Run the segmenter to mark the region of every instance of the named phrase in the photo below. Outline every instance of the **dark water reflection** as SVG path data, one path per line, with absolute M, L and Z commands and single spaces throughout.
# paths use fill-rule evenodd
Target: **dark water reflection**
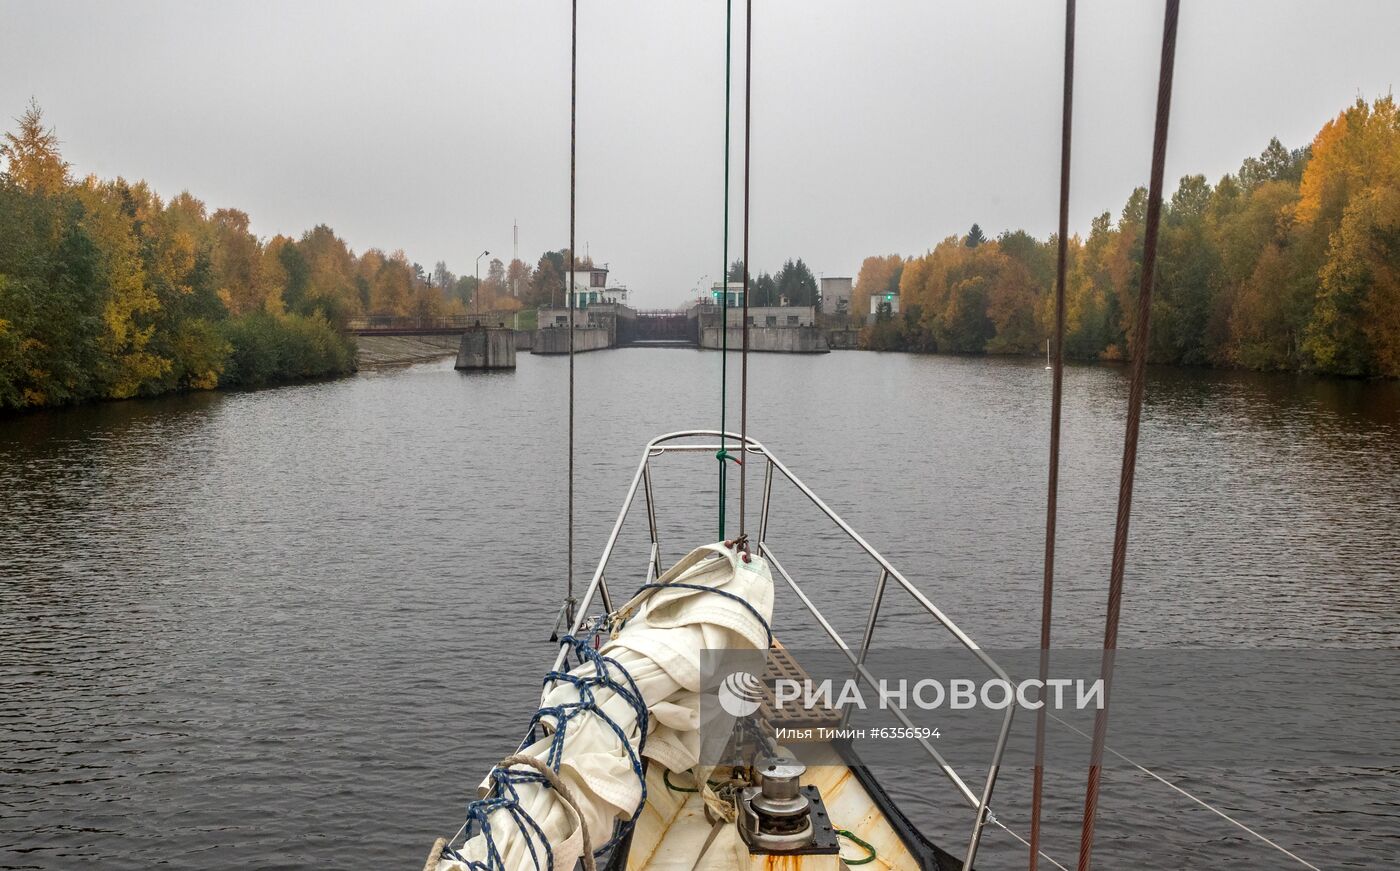
M 515 373 L 466 377 L 445 364 L 363 374 L 350 380 L 239 394 L 207 394 L 31 415 L 0 423 L 0 866 L 142 868 L 166 862 L 191 867 L 417 867 L 433 836 L 450 831 L 484 770 L 515 743 L 533 703 L 564 574 L 564 360 L 525 357 Z M 1400 647 L 1400 386 L 1267 375 L 1159 369 L 1149 390 L 1121 642 L 1132 647 Z M 986 647 L 1033 646 L 1038 622 L 1048 378 L 1037 362 L 841 353 L 819 358 L 755 357 L 750 428 Z M 579 357 L 579 575 L 590 572 L 645 439 L 664 430 L 716 425 L 718 355 L 646 348 Z M 1092 648 L 1100 639 L 1126 386 L 1122 369 L 1078 366 L 1068 371 L 1056 643 Z M 1398 842 L 1396 770 L 1175 772 L 1323 867 L 1390 867 Z M 1208 813 L 1123 767 L 1109 771 L 1102 806 L 1103 867 L 1287 867 Z M 858 634 L 875 576 L 791 491 L 777 491 L 772 540 L 843 632 Z M 667 557 L 713 537 L 711 460 L 657 469 Z M 961 840 L 962 817 L 947 817 L 944 784 L 914 769 L 890 777 L 909 794 L 909 811 Z M 1070 858 L 1083 774 L 1052 775 L 1052 853 Z M 890 645 L 942 644 L 915 609 L 892 599 L 880 631 Z M 779 632 L 793 644 L 816 643 L 818 630 L 780 594 Z M 1023 862 L 1019 844 L 991 834 L 981 865 L 1009 869 Z M 615 584 L 644 562 L 639 525 L 624 538 Z M 1025 790 L 1023 770 L 1006 776 L 1005 817 L 1015 816 Z

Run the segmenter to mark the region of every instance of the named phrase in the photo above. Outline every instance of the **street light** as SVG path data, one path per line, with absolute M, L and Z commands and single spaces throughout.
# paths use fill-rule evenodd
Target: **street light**
M 474 288 L 473 301 L 476 312 L 480 312 L 479 302 L 480 288 L 479 267 L 480 259 L 490 254 L 490 251 L 484 251 L 476 258 L 475 267 L 475 271 L 476 283 Z

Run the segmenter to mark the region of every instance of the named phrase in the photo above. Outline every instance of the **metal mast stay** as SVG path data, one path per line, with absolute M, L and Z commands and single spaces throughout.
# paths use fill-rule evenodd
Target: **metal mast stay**
M 750 259 L 749 249 L 750 229 L 750 177 L 752 37 L 753 5 L 752 0 L 746 0 L 745 61 L 743 231 L 743 289 L 741 375 L 741 413 L 740 440 L 741 446 L 747 446 L 749 327 Z M 740 477 L 739 524 L 740 540 L 746 542 L 746 469 L 741 459 L 739 473 Z
M 726 461 L 732 459 L 727 450 L 727 407 L 729 266 L 728 257 L 729 229 L 730 147 L 731 124 L 730 101 L 732 57 L 732 0 L 726 0 L 724 104 L 724 140 L 722 216 L 723 225 L 720 322 L 721 356 L 719 449 L 716 454 L 718 462 L 718 537 L 723 541 L 726 531 L 726 495 L 727 472 Z
M 1044 688 L 1048 679 L 1053 598 L 1063 374 L 1063 341 L 1064 333 L 1072 127 L 1074 47 L 1076 0 L 1066 0 L 1060 190 L 1056 272 L 1051 415 L 1049 445 L 1045 546 L 1040 644 L 1039 677 L 1041 689 L 1041 704 L 1037 712 L 1029 850 L 1029 871 L 1036 871 L 1040 854 L 1041 810 L 1043 792 L 1046 714 L 1044 702 Z
M 575 530 L 574 526 L 575 468 L 575 300 L 576 166 L 576 140 L 578 0 L 571 0 L 571 76 L 570 99 L 570 169 L 569 192 L 569 271 L 567 283 L 568 339 L 567 478 L 567 501 L 566 594 L 550 637 L 550 642 L 559 641 L 559 627 L 573 625 L 578 604 L 574 592 L 574 578 Z
M 1132 366 L 1113 548 L 1101 670 L 1105 691 L 1105 703 L 1096 713 L 1082 823 L 1078 871 L 1089 871 L 1090 867 L 1113 674 L 1113 654 L 1117 646 L 1142 404 L 1144 398 L 1151 306 L 1162 204 L 1164 168 L 1179 12 L 1179 0 L 1166 0 L 1159 74 L 1155 125 L 1140 287 L 1132 347 Z

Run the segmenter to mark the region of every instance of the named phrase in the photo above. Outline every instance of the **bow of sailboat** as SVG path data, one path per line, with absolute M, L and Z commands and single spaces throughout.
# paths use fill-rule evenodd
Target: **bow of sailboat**
M 874 680 L 865 667 L 883 597 L 891 585 L 904 588 L 929 619 L 929 626 L 951 635 L 999 678 L 1007 676 L 961 629 L 765 446 L 750 436 L 694 429 L 662 435 L 646 444 L 596 567 L 567 628 L 540 702 L 518 751 L 491 769 L 457 834 L 436 848 L 428 863 L 435 871 L 593 866 L 620 869 L 836 868 L 846 866 L 921 869 L 970 868 L 990 815 L 990 801 L 1013 714 L 1006 710 L 984 782 L 968 782 L 927 740 L 918 743 L 949 784 L 948 802 L 968 808 L 969 839 L 956 856 L 930 843 L 905 817 L 835 728 L 823 763 L 806 767 L 777 737 L 788 723 L 772 704 L 775 681 L 802 673 L 802 666 L 777 638 L 796 615 L 774 611 L 775 585 L 781 583 L 864 679 Z M 684 506 L 684 498 L 658 499 L 653 466 L 666 460 L 712 457 L 726 444 L 761 481 L 755 534 L 701 546 L 662 572 L 659 514 L 663 505 Z M 784 566 L 767 533 L 783 521 L 773 510 L 773 486 L 780 481 L 804 497 L 876 570 L 867 624 L 861 638 L 849 641 L 836 630 L 815 597 Z M 623 530 L 637 516 L 647 525 L 646 550 L 615 566 Z M 820 709 L 794 715 L 833 727 L 842 724 L 840 711 Z M 737 674 L 754 676 L 750 684 L 712 684 L 713 677 Z M 616 594 L 627 575 L 636 592 L 623 601 Z M 725 705 L 725 692 L 742 697 L 737 711 Z

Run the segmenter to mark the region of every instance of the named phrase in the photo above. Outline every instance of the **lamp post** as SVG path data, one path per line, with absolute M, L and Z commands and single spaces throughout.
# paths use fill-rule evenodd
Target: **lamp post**
M 490 251 L 484 251 L 476 258 L 475 267 L 475 273 L 476 283 L 474 289 L 473 298 L 474 308 L 479 315 L 480 312 L 479 302 L 481 286 L 480 288 L 479 265 L 481 257 L 489 256 Z

